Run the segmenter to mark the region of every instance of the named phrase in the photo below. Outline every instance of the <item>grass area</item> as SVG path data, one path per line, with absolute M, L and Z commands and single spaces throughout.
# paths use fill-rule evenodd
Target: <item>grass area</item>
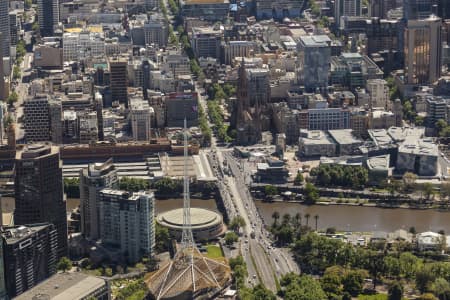
M 145 299 L 147 292 L 142 290 L 138 290 L 140 291 L 137 291 L 131 295 L 126 298 L 128 300 L 141 300 Z
M 144 300 L 148 292 L 147 288 L 142 279 L 124 279 L 122 280 L 116 280 L 112 282 L 111 286 L 113 298 L 120 300 Z
M 220 258 L 224 257 L 224 255 L 220 247 L 215 245 L 208 245 L 206 246 L 207 252 L 207 257 L 215 259 L 216 258 Z

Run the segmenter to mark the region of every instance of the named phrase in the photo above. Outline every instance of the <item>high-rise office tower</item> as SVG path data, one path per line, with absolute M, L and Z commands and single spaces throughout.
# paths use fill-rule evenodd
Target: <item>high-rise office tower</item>
M 24 105 L 24 114 L 25 120 L 24 124 L 25 132 L 25 137 L 28 142 L 32 142 L 49 141 L 51 137 L 50 131 L 50 127 L 49 104 L 50 98 L 46 95 L 42 94 L 38 94 L 33 98 L 25 100 Z
M 9 13 L 10 33 L 10 42 L 12 46 L 16 46 L 18 41 L 18 32 L 21 28 L 21 24 L 20 17 L 18 17 L 18 12 L 16 11 Z
M 66 204 L 63 193 L 62 166 L 58 147 L 38 144 L 31 144 L 21 150 L 16 152 L 15 167 L 15 203 L 14 220 L 16 225 L 20 225 L 46 222 L 54 224 L 56 228 L 58 237 L 58 258 L 67 255 L 67 227 Z
M 441 58 L 442 54 L 441 19 L 435 16 L 432 16 L 426 19 L 414 20 L 408 20 L 407 23 L 404 34 L 405 75 L 405 82 L 408 84 L 430 84 L 435 82 L 441 75 Z
M 109 60 L 110 74 L 110 85 L 112 101 L 118 101 L 125 104 L 126 106 L 128 105 L 127 96 L 128 79 L 127 74 L 128 73 L 127 68 L 128 63 L 126 58 L 122 57 L 114 57 Z
M 9 11 L 9 1 L 0 1 L 0 31 L 2 34 L 0 37 L 0 49 L 2 52 L 3 57 L 9 57 L 10 55 L 10 47 L 11 43 L 10 38 L 10 32 Z
M 335 19 L 337 24 L 341 24 L 341 17 L 348 16 L 360 16 L 362 12 L 361 0 L 335 0 Z
M 50 101 L 49 102 L 49 108 L 48 106 L 50 125 L 50 135 L 51 141 L 55 144 L 62 144 L 62 137 L 63 133 L 62 124 L 63 124 L 62 117 L 62 106 L 61 101 L 56 100 L 52 100 Z
M 328 85 L 328 75 L 330 70 L 331 48 L 331 40 L 325 35 L 315 35 L 313 36 L 304 36 L 300 38 L 297 48 L 298 48 L 298 59 L 300 67 L 300 80 L 304 85 L 306 91 L 316 92 L 317 89 L 325 91 Z
M 99 223 L 99 191 L 104 188 L 118 188 L 118 178 L 117 171 L 114 166 L 112 160 L 109 160 L 104 163 L 99 163 L 89 164 L 88 168 L 80 170 L 80 204 L 81 226 L 81 230 L 85 237 L 89 239 L 95 240 L 99 238 L 100 231 L 98 221 Z
M 41 36 L 54 36 L 54 30 L 55 26 L 59 23 L 59 0 L 38 0 L 38 19 L 40 30 Z
M 423 19 L 428 18 L 431 14 L 435 13 L 433 11 L 433 6 L 437 4 L 435 0 L 403 0 L 403 11 L 404 19 L 407 20 L 412 20 Z
M 113 189 L 104 189 L 99 192 L 100 198 L 100 204 L 99 208 L 100 214 L 99 222 L 100 228 L 100 237 L 103 243 L 107 245 L 119 246 L 122 252 L 127 254 L 128 262 L 135 262 L 140 260 L 143 255 L 151 255 L 155 244 L 154 197 L 154 193 L 140 192 L 131 194 L 127 192 Z
M 4 275 L 7 294 L 10 299 L 21 294 L 56 273 L 57 257 L 57 231 L 54 224 L 42 223 L 32 225 L 8 227 L 3 228 L 1 234 L 1 241 L 3 248 L 3 254 L 0 258 L 2 260 L 0 263 L 4 265 Z
M 8 96 L 7 93 L 7 89 L 5 80 L 4 67 L 3 55 L 1 51 L 0 53 L 0 100 L 6 100 Z M 3 33 L 1 31 L 0 33 L 0 41 L 1 41 L 3 37 Z

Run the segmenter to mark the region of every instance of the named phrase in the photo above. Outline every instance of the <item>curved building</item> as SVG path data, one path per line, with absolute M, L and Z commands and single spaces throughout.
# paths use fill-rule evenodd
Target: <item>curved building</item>
M 211 210 L 200 208 L 190 208 L 191 216 L 191 223 L 193 235 L 195 240 L 200 241 L 198 240 L 212 239 L 224 233 L 223 217 L 218 213 Z M 183 227 L 183 208 L 175 209 L 162 213 L 157 216 L 157 222 L 161 225 L 168 228 L 170 235 L 180 241 Z

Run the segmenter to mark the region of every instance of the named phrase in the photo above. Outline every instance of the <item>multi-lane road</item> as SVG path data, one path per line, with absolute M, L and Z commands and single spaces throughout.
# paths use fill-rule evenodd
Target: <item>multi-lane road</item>
M 212 136 L 209 154 L 209 160 L 213 168 L 215 175 L 218 179 L 219 188 L 224 202 L 224 205 L 230 217 L 239 216 L 243 217 L 246 224 L 243 229 L 243 233 L 239 243 L 239 251 L 243 256 L 246 262 L 249 274 L 248 285 L 254 285 L 260 282 L 273 291 L 277 291 L 277 281 L 281 275 L 291 272 L 299 272 L 295 262 L 293 260 L 289 251 L 272 247 L 273 243 L 262 219 L 252 199 L 247 186 L 248 179 L 248 174 L 244 170 L 243 165 L 239 158 L 234 157 L 232 150 L 228 148 L 218 147 L 216 138 Z M 207 112 L 206 99 L 199 93 L 199 103 L 205 112 Z

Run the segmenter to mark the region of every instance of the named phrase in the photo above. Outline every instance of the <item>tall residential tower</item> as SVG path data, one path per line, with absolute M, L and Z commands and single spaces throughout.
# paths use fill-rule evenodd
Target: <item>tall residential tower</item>
M 94 240 L 98 239 L 100 234 L 99 221 L 99 191 L 105 188 L 118 188 L 118 180 L 117 171 L 113 165 L 112 158 L 104 163 L 97 163 L 89 164 L 88 167 L 80 171 L 80 204 L 81 226 L 81 232 L 86 238 Z

